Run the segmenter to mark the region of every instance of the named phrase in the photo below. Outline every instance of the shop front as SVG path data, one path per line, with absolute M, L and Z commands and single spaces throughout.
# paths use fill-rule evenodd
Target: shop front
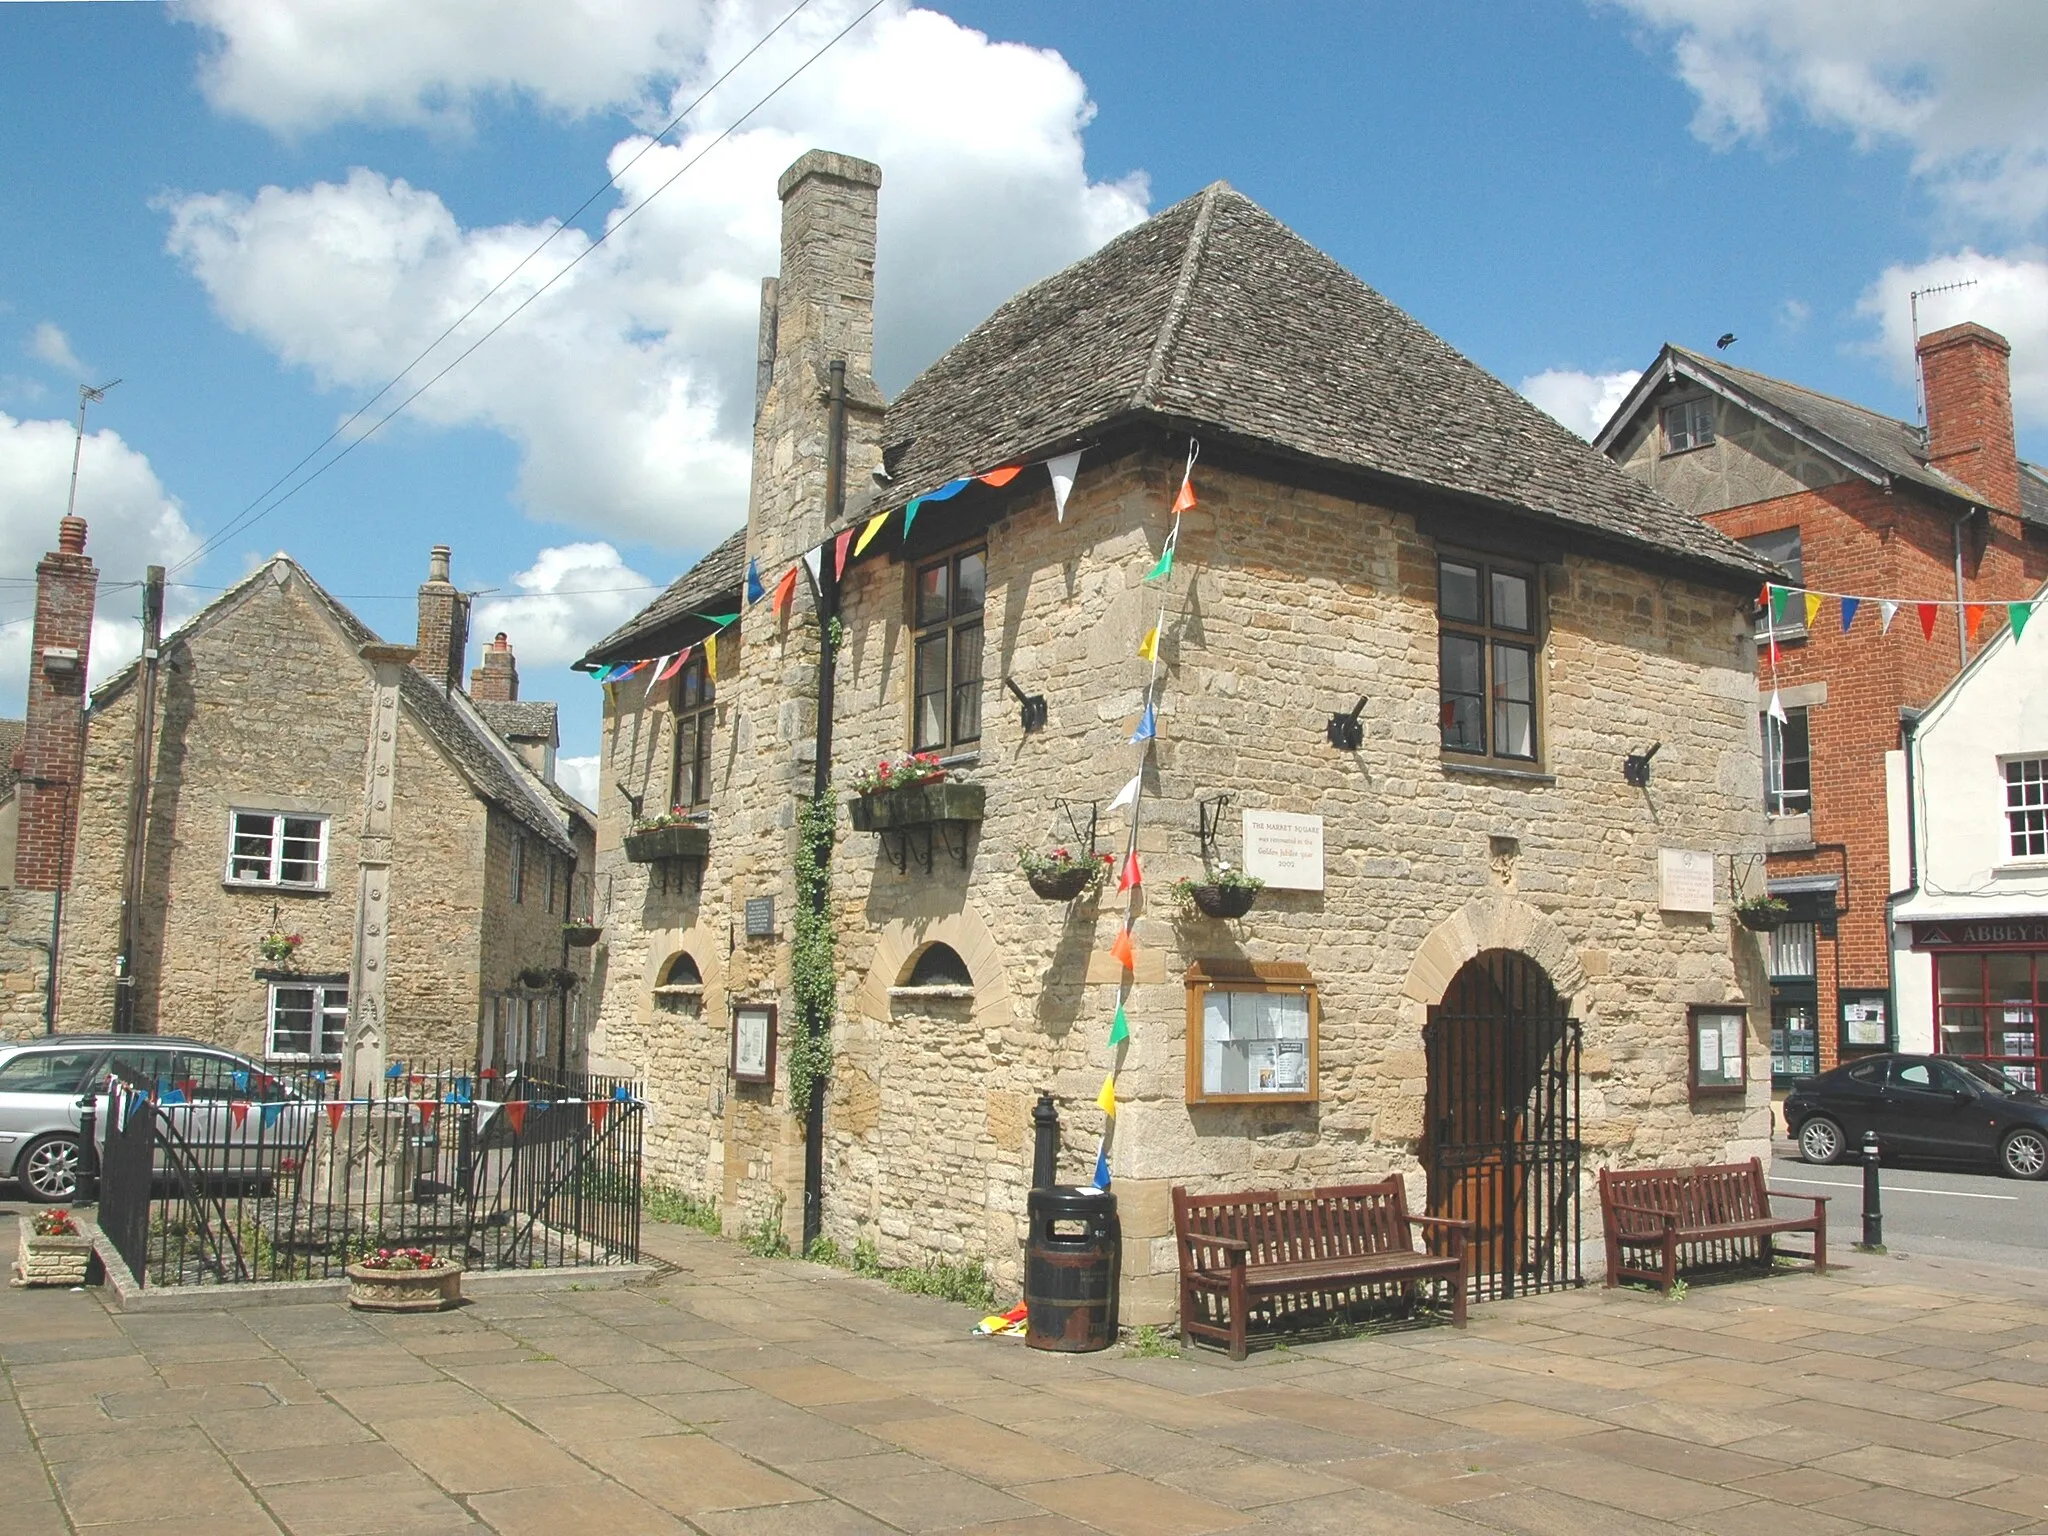
M 2048 916 L 1956 921 L 1916 921 L 1911 924 L 1912 953 L 1906 964 L 1919 968 L 1932 1001 L 1932 1038 L 1926 1044 L 1936 1052 L 1994 1066 L 2023 1087 L 2037 1090 L 2043 1083 L 2044 1050 L 2038 1021 L 2048 1001 Z

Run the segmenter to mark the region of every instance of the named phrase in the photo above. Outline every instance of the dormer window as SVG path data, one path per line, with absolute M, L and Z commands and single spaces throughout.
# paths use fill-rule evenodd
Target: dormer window
M 1661 411 L 1666 454 L 1676 453 L 1710 445 L 1715 439 L 1712 403 L 1708 397 L 1700 397 L 1669 404 Z

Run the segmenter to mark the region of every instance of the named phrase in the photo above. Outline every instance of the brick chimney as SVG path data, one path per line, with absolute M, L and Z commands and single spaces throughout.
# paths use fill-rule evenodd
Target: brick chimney
M 2009 373 L 2010 344 L 2002 336 L 1976 323 L 1968 322 L 1931 333 L 1918 341 L 1917 349 L 1924 385 L 1930 463 L 1978 491 L 1988 505 L 2016 514 L 2019 510 L 2019 473 Z
M 500 631 L 482 651 L 480 666 L 471 672 L 469 695 L 476 702 L 515 702 L 519 696 L 519 682 L 515 659 L 506 634 Z
M 824 537 L 828 366 L 834 359 L 846 363 L 848 486 L 864 486 L 870 466 L 878 461 L 883 398 L 872 379 L 874 273 L 880 169 L 869 161 L 812 149 L 785 170 L 777 186 L 782 208 L 780 277 L 763 285 L 758 368 L 767 381 L 757 401 L 752 500 L 749 509 L 748 551 L 769 579 Z
M 430 572 L 418 595 L 419 615 L 414 666 L 438 686 L 450 692 L 461 689 L 468 637 L 469 599 L 450 582 L 450 547 L 438 544 L 430 550 Z
M 21 770 L 14 884 L 25 889 L 51 891 L 69 888 L 84 750 L 83 721 L 97 570 L 85 551 L 87 523 L 69 515 L 60 521 L 59 546 L 38 564 Z

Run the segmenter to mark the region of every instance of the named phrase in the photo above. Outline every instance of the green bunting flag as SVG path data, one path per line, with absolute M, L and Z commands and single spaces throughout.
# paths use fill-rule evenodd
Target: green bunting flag
M 2023 637 L 2024 630 L 2031 617 L 2031 604 L 2027 602 L 2008 603 L 2009 624 L 2016 643 Z
M 1773 622 L 1780 625 L 1787 623 L 1790 606 L 1794 595 L 1794 589 L 1773 585 L 1770 589 L 1770 604 Z
M 1162 579 L 1170 576 L 1174 561 L 1176 540 L 1170 537 L 1164 546 L 1158 561 L 1143 579 L 1147 581 Z
M 1109 1037 L 1109 1045 L 1113 1048 L 1128 1040 L 1130 1033 L 1124 1006 L 1120 998 Z

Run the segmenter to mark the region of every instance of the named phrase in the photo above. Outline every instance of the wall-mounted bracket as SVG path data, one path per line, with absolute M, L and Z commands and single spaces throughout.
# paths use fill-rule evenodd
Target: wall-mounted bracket
M 1228 793 L 1222 793 L 1208 799 L 1198 801 L 1198 835 L 1205 865 L 1212 865 L 1216 859 L 1216 848 L 1225 808 L 1234 797 Z
M 1020 703 L 1020 724 L 1024 733 L 1028 734 L 1043 728 L 1047 721 L 1047 703 L 1042 694 L 1025 694 L 1013 678 L 1005 678 L 1004 685 Z
M 1362 724 L 1359 718 L 1367 701 L 1366 697 L 1360 697 L 1353 710 L 1348 713 L 1335 713 L 1330 716 L 1326 725 L 1326 737 L 1332 747 L 1341 751 L 1354 752 L 1360 749 L 1363 737 Z
M 954 820 L 939 820 L 877 830 L 881 850 L 900 873 L 906 873 L 912 860 L 928 875 L 933 872 L 936 852 L 941 847 L 957 866 L 966 867 L 973 822 Z
M 1661 748 L 1661 742 L 1656 742 L 1642 752 L 1625 755 L 1623 767 L 1625 782 L 1633 787 L 1645 788 L 1649 785 L 1651 776 L 1651 761 Z
M 1091 800 L 1085 804 L 1088 813 L 1085 833 L 1079 816 L 1080 804 L 1063 798 L 1058 798 L 1053 801 L 1056 811 L 1063 815 L 1072 834 L 1071 842 L 1078 845 L 1085 840 L 1089 855 L 1093 856 L 1096 850 L 1098 819 L 1097 803 Z

